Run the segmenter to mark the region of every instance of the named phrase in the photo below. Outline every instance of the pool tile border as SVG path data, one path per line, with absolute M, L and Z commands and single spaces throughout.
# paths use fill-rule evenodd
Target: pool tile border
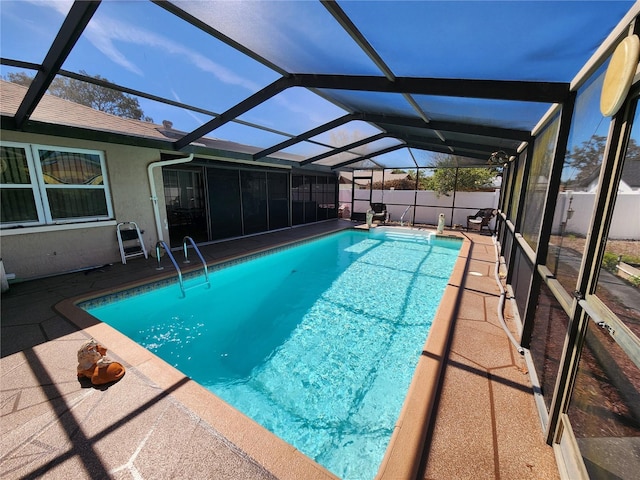
M 91 297 L 91 298 L 77 303 L 78 307 L 85 309 L 89 309 L 103 306 L 144 293 L 147 293 L 155 289 L 161 288 L 172 285 L 178 285 L 177 279 L 174 275 L 172 269 L 167 272 L 171 276 L 139 285 L 135 285 L 128 288 L 119 289 L 118 291 Z M 219 270 L 250 261 L 258 258 L 289 249 L 317 240 L 318 236 L 308 238 L 277 246 L 251 253 L 247 255 L 224 260 L 207 266 L 209 274 Z M 185 282 L 202 276 L 202 269 L 195 267 L 184 273 L 182 278 Z M 460 238 L 452 235 L 436 235 L 436 240 L 442 242 L 460 242 Z M 340 232 L 333 232 L 319 237 L 325 237 L 342 233 Z

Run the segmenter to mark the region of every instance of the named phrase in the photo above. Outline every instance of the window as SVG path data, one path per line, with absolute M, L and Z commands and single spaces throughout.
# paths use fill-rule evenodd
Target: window
M 637 473 L 640 466 L 640 451 L 637 447 L 640 436 L 640 369 L 604 328 L 598 328 L 594 322 L 589 321 L 586 336 L 579 363 L 578 371 L 568 411 L 571 427 L 590 478 L 613 479 L 637 478 Z
M 522 188 L 524 173 L 524 166 L 527 159 L 525 150 L 514 163 L 512 168 L 516 168 L 513 189 L 513 198 L 509 209 L 508 218 L 513 221 L 516 219 L 521 196 L 522 194 L 521 190 Z
M 546 264 L 568 293 L 576 289 L 576 282 L 590 226 L 590 222 L 596 199 L 596 194 L 610 122 L 600 112 L 600 95 L 606 71 L 605 65 L 599 69 L 585 85 L 578 91 L 566 155 L 563 166 L 560 189 L 556 198 L 555 215 L 553 221 Z M 628 219 L 634 218 L 629 214 Z
M 37 222 L 43 214 L 41 204 L 35 200 L 39 196 L 37 184 L 33 180 L 32 172 L 33 168 L 31 157 L 26 149 L 16 146 L 4 146 L 0 146 L 0 223 L 5 224 Z
M 561 115 L 557 114 L 537 137 L 534 146 L 529 175 L 525 192 L 524 206 L 521 227 L 522 235 L 532 249 L 537 251 L 543 212 L 554 155 Z
M 105 164 L 102 152 L 35 145 L 4 143 L 0 147 L 0 189 L 1 194 L 0 221 L 3 227 L 66 223 L 113 218 L 108 187 L 105 181 Z
M 637 267 L 639 255 L 639 242 L 638 187 L 640 113 L 637 108 L 637 98 L 632 98 L 621 116 L 613 121 L 625 123 L 619 131 L 619 138 L 611 137 L 607 141 L 615 155 L 602 156 L 605 148 L 597 137 L 583 151 L 596 153 L 588 155 L 582 153 L 579 157 L 581 164 L 586 166 L 582 185 L 599 185 L 595 193 L 600 197 L 586 205 L 601 205 L 606 200 L 606 207 L 599 217 L 591 219 L 593 238 L 586 237 L 595 243 L 595 265 L 585 265 L 599 270 L 591 271 L 583 265 L 590 260 L 592 249 L 587 248 L 583 259 L 575 258 L 574 262 L 582 261 L 580 272 L 596 281 L 595 285 L 585 285 L 579 278 L 578 287 L 586 287 L 586 298 L 578 303 L 587 314 L 576 339 L 577 369 L 574 378 L 569 378 L 562 394 L 568 397 L 568 406 L 565 399 L 556 434 L 563 456 L 576 464 L 573 468 L 584 471 L 583 478 L 636 478 L 640 465 L 640 452 L 637 448 L 640 432 L 640 316 Z M 574 195 L 572 222 L 584 204 L 576 201 Z M 617 127 L 608 131 L 618 133 Z
M 614 197 L 614 210 L 607 233 L 605 251 L 600 267 L 595 294 L 624 325 L 632 336 L 631 343 L 637 345 L 634 354 L 640 363 L 640 219 L 638 208 L 640 201 L 640 109 L 636 107 L 631 134 L 627 145 L 617 190 L 613 193 Z

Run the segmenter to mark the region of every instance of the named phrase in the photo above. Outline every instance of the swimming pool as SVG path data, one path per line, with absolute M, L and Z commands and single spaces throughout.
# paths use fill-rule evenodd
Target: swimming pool
M 98 302 L 85 306 L 87 311 L 131 337 L 342 478 L 373 478 L 384 454 L 434 314 L 458 253 L 460 241 L 441 240 L 427 241 L 424 236 L 398 237 L 390 230 L 376 229 L 376 234 L 352 230 L 216 271 L 211 276 L 213 288 L 188 290 L 186 302 L 175 284 L 114 303 Z M 443 263 L 430 263 L 438 256 Z M 192 307 L 200 301 L 205 307 Z

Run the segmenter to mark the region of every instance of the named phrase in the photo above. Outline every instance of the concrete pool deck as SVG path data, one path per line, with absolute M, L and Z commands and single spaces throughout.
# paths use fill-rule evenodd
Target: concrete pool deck
M 71 300 L 170 274 L 170 269 L 157 273 L 155 258 L 101 266 L 91 270 L 14 284 L 1 298 L 2 327 L 1 390 L 2 396 L 0 477 L 4 479 L 23 478 L 87 478 L 146 479 L 169 478 L 253 479 L 335 479 L 331 474 L 130 340 L 86 314 L 80 314 Z M 417 376 L 411 388 L 432 397 L 433 403 L 419 401 L 406 404 L 395 434 L 395 448 L 390 449 L 381 470 L 385 478 L 466 479 L 559 478 L 551 446 L 545 445 L 524 360 L 510 344 L 496 317 L 500 291 L 492 278 L 496 260 L 492 237 L 469 233 L 446 232 L 468 238 L 466 251 L 437 314 L 450 317 L 450 328 L 431 334 L 420 364 L 443 363 L 445 368 L 439 388 L 427 370 Z M 340 220 L 201 247 L 206 261 L 215 262 L 330 231 L 353 227 L 354 223 Z M 76 379 L 76 351 L 91 336 L 109 347 L 108 355 L 127 366 L 125 378 L 107 388 L 95 388 Z M 425 446 L 409 448 L 403 437 L 428 436 Z M 507 302 L 507 317 L 510 328 L 516 329 Z

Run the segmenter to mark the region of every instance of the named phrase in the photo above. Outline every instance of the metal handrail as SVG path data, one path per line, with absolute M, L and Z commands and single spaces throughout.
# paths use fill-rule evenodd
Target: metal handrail
M 165 248 L 164 249 L 174 266 L 178 274 L 179 285 L 184 298 L 186 295 L 184 286 L 182 273 L 175 259 L 166 243 L 163 241 L 158 241 L 156 245 L 156 256 L 158 265 L 156 270 L 162 270 L 165 268 L 161 266 L 160 251 L 160 247 Z
M 403 226 L 404 224 L 404 217 L 409 210 L 409 209 L 413 207 L 413 205 L 409 205 L 405 210 L 401 216 L 400 219 L 400 225 Z
M 185 259 L 183 263 L 190 263 L 190 260 L 188 258 L 188 247 L 187 242 L 189 242 L 194 249 L 203 265 L 205 281 L 210 288 L 210 283 L 208 277 L 208 269 L 207 264 L 197 246 L 193 239 L 189 236 L 185 236 L 183 239 L 183 250 Z

